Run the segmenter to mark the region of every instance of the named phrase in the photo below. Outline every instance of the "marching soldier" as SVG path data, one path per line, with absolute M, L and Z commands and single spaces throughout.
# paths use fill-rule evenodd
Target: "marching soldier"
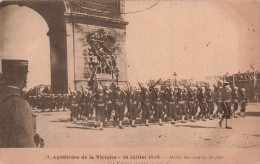
M 167 98 L 168 102 L 168 117 L 171 117 L 171 124 L 175 124 L 175 123 L 177 119 L 177 100 L 176 96 L 177 92 L 177 88 L 171 88 L 169 91 Z
M 74 121 L 74 124 L 77 120 L 77 116 L 78 106 L 79 108 L 78 103 L 78 95 L 77 97 L 76 93 L 72 93 L 71 98 L 71 109 L 70 107 L 71 111 L 71 115 L 70 113 L 71 119 L 71 121 Z
M 238 115 L 237 117 L 236 113 L 238 109 L 239 97 L 238 87 L 234 87 L 232 91 L 232 98 L 233 110 L 233 114 L 234 118 L 238 118 Z
M 206 93 L 207 99 L 206 97 L 207 101 L 207 107 L 208 111 L 207 109 L 207 113 L 209 116 L 209 120 L 213 120 L 214 105 L 214 93 L 213 91 L 209 86 Z
M 122 124 L 124 116 L 125 102 L 124 103 L 125 97 L 125 96 L 124 92 L 121 91 L 119 87 L 117 87 L 114 100 L 115 100 L 115 115 L 114 120 L 116 123 L 118 118 L 119 120 L 119 128 L 122 129 L 123 129 Z
M 60 94 L 59 93 L 56 97 L 56 108 L 58 112 L 62 107 L 63 103 L 63 96 Z
M 129 119 L 131 122 L 132 127 L 136 127 L 135 122 L 137 115 L 137 110 L 138 94 L 136 90 L 135 90 L 131 87 L 129 92 L 127 94 L 127 104 L 129 116 Z
M 231 105 L 232 95 L 230 90 L 229 83 L 224 83 L 224 87 L 221 92 L 222 98 L 222 105 L 224 113 L 221 120 L 219 122 L 219 126 L 222 127 L 222 122 L 225 118 L 226 120 L 226 124 L 225 128 L 228 129 L 232 129 L 232 127 L 228 126 L 228 119 L 230 119 L 231 115 Z
M 197 87 L 193 87 L 193 89 L 195 97 L 195 118 L 197 118 L 197 117 L 199 106 L 198 93 L 199 95 L 198 88 Z
M 80 106 L 81 110 L 80 113 L 80 117 L 84 120 L 85 119 L 86 121 L 87 113 L 87 108 L 86 110 L 87 106 L 87 95 L 85 91 L 83 91 L 80 97 Z
M 48 96 L 48 100 L 47 100 L 49 103 L 50 111 L 53 112 L 54 108 L 55 110 L 56 102 L 56 96 L 54 94 L 50 94 L 50 96 Z
M 189 111 L 190 116 L 191 118 L 191 122 L 195 122 L 194 117 L 196 113 L 195 108 L 195 97 L 196 99 L 195 95 L 196 96 L 192 88 L 191 87 L 188 89 L 187 98 L 187 103 Z
M 159 120 L 159 125 L 162 126 L 163 126 L 162 122 L 163 116 L 164 118 L 163 111 L 163 101 L 164 93 L 160 91 L 160 86 L 158 85 L 156 86 L 155 87 L 155 91 L 152 92 L 151 95 L 152 93 L 152 98 L 154 105 L 155 115 L 155 119 L 158 120 Z
M 178 107 L 178 111 L 180 112 L 178 112 L 181 116 L 182 118 L 181 123 L 185 123 L 187 122 L 183 119 L 186 117 L 187 119 L 187 111 L 185 103 L 186 98 L 185 96 L 184 89 L 181 87 L 179 87 L 178 90 L 176 97 L 177 97 Z
M 207 103 L 207 96 L 205 91 L 205 87 L 203 87 L 200 89 L 200 93 L 198 94 L 198 98 L 199 102 L 200 110 L 198 117 L 198 120 L 201 114 L 202 116 L 202 121 L 206 121 L 206 117 Z
M 217 106 L 217 110 L 215 114 L 217 117 L 218 115 L 221 120 L 223 112 L 222 103 L 222 98 L 221 93 L 222 87 L 219 83 L 218 87 L 215 87 L 215 101 Z
M 240 99 L 241 109 L 240 113 L 241 117 L 245 117 L 245 113 L 247 104 L 247 100 L 248 102 L 246 95 L 245 88 L 242 88 L 241 90 Z
M 151 96 L 149 92 L 149 91 L 143 88 L 140 88 L 143 90 L 140 92 L 141 96 L 141 101 L 142 117 L 142 124 L 145 120 L 145 126 L 149 126 L 149 121 L 151 109 Z
M 37 107 L 37 100 L 36 96 L 32 96 L 32 105 L 33 109 Z
M 88 118 L 89 120 L 89 113 L 91 115 L 91 119 L 92 118 L 94 111 L 94 104 L 95 98 L 93 93 L 90 89 L 87 96 L 87 107 L 86 110 L 87 108 L 86 114 L 86 119 L 85 117 L 86 122 Z
M 22 98 L 20 94 L 22 90 L 26 85 L 28 69 L 28 61 L 22 60 L 2 60 L 2 69 L 4 82 L 5 82 L 3 87 L 0 91 L 0 148 L 16 148 L 35 147 L 34 139 L 35 133 L 36 135 L 35 118 L 31 110 L 29 103 Z
M 106 101 L 106 97 L 105 95 L 102 87 L 98 87 L 98 91 L 96 95 L 96 118 L 95 127 L 97 127 L 97 122 L 100 122 L 100 130 L 103 130 L 103 125 L 105 121 L 105 113 L 106 107 L 105 105 Z
M 107 121 L 107 124 L 109 124 L 111 117 L 113 109 L 113 101 L 112 103 L 113 99 L 113 95 L 112 91 L 108 88 L 105 93 L 106 97 L 106 110 L 105 117 Z

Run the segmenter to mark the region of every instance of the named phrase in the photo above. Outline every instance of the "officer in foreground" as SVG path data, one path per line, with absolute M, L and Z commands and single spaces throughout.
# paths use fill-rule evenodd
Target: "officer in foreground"
M 34 139 L 35 131 L 35 125 L 33 119 L 34 119 L 32 111 L 31 111 L 29 103 L 21 97 L 20 93 L 26 85 L 28 69 L 28 61 L 22 60 L 2 60 L 2 69 L 4 84 L 3 88 L 0 91 L 0 148 L 18 148 L 31 147 L 35 147 Z

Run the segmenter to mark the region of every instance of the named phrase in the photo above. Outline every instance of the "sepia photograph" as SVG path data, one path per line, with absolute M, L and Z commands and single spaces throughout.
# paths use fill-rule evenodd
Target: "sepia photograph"
M 96 163 L 119 164 L 157 164 L 180 163 L 260 163 L 260 4 L 260 0 L 0 0 L 0 164 L 11 163 Z

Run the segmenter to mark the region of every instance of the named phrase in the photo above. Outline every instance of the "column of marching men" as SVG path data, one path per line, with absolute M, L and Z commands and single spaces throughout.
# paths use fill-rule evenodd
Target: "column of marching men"
M 246 111 L 247 100 L 244 88 L 230 87 L 229 83 L 213 87 L 206 85 L 201 87 L 195 86 L 171 86 L 169 87 L 158 85 L 146 87 L 140 85 L 138 88 L 132 87 L 125 89 L 118 87 L 113 91 L 107 87 L 99 87 L 94 90 L 86 89 L 81 91 L 73 92 L 70 94 L 45 94 L 34 96 L 29 96 L 28 100 L 33 108 L 37 108 L 43 111 L 58 111 L 71 110 L 70 117 L 73 122 L 80 120 L 88 121 L 90 119 L 95 119 L 95 127 L 99 126 L 102 131 L 104 126 L 113 125 L 123 129 L 123 119 L 128 118 L 127 125 L 134 127 L 136 127 L 136 119 L 141 117 L 141 125 L 149 126 L 150 122 L 163 126 L 163 122 L 170 122 L 174 124 L 178 122 L 185 123 L 188 121 L 194 122 L 197 120 L 207 121 L 206 120 L 212 120 L 217 118 L 221 119 L 218 125 L 222 126 L 222 119 L 232 117 L 236 118 L 239 116 L 244 117 L 245 109 Z M 240 111 L 238 110 L 240 106 Z

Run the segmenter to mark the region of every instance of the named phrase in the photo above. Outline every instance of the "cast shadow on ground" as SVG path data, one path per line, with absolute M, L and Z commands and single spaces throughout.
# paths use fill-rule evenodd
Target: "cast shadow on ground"
M 246 112 L 245 115 L 248 116 L 255 116 L 259 117 L 260 116 L 260 112 Z
M 213 127 L 209 127 L 194 125 L 177 125 L 174 127 L 183 127 L 196 128 L 201 128 L 212 129 L 216 129 L 221 128 L 219 126 Z
M 53 122 L 71 122 L 70 119 L 71 118 L 66 118 L 68 119 L 58 119 L 60 120 L 50 121 Z
M 76 129 L 89 130 L 99 130 L 99 128 L 85 127 L 69 126 L 66 126 L 66 128 L 72 129 Z

